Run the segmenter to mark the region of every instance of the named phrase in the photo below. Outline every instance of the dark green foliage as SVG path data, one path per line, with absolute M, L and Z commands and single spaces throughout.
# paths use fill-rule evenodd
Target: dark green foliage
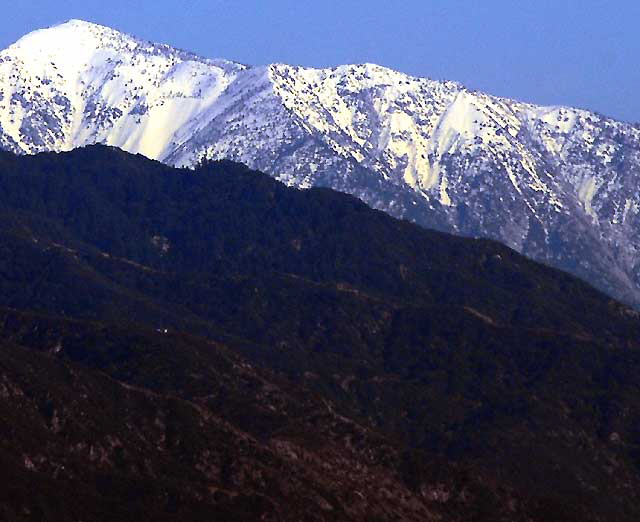
M 332 401 L 339 412 L 392 436 L 404 454 L 392 466 L 414 492 L 440 482 L 448 493 L 441 509 L 474 520 L 526 519 L 635 520 L 640 516 L 640 387 L 640 324 L 637 313 L 611 300 L 574 277 L 530 261 L 492 241 L 463 239 L 423 229 L 370 209 L 356 199 L 324 189 L 297 191 L 233 162 L 206 163 L 197 171 L 178 170 L 106 147 L 96 146 L 61 155 L 49 154 L 21 158 L 0 154 L 0 305 L 130 326 L 114 334 L 106 325 L 99 334 L 83 332 L 85 322 L 58 335 L 55 322 L 34 332 L 5 314 L 3 333 L 21 346 L 50 347 L 63 338 L 63 356 L 77 364 L 155 392 L 174 394 L 188 400 L 207 395 L 214 378 L 226 382 L 208 406 L 225 409 L 226 418 L 259 440 L 268 441 L 282 429 L 283 419 L 267 411 L 253 411 L 254 396 L 224 380 L 233 373 L 225 358 L 212 360 L 191 349 L 168 350 L 185 331 L 219 341 L 239 353 Z M 223 482 L 234 476 L 234 460 L 223 461 Z M 161 335 L 143 336 L 143 328 L 169 330 L 167 345 Z M 299 436 L 309 448 L 315 444 L 309 427 Z M 434 479 L 432 462 L 442 463 L 446 475 Z M 45 401 L 38 410 L 45 420 L 51 416 L 51 405 Z M 514 497 L 520 507 L 506 515 Z M 172 510 L 181 503 L 175 495 L 169 503 Z M 177 429 L 168 433 L 169 442 L 181 432 Z M 473 513 L 465 499 L 475 498 Z
M 0 514 L 3 520 L 89 521 L 128 520 L 349 520 L 342 509 L 354 489 L 367 495 L 368 504 L 355 510 L 356 519 L 365 520 L 365 513 L 388 512 L 387 499 L 375 487 L 383 479 L 391 492 L 404 499 L 389 511 L 388 519 L 420 520 L 426 503 L 408 490 L 396 474 L 399 459 L 396 448 L 381 436 L 332 413 L 329 402 L 254 367 L 223 346 L 181 334 L 167 334 L 119 325 L 62 320 L 5 310 L 0 313 L 2 336 L 0 343 L 0 484 Z M 329 517 L 318 505 L 318 498 L 330 503 Z

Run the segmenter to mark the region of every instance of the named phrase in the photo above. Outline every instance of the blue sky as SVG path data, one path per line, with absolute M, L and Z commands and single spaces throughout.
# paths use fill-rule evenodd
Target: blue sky
M 601 1 L 591 0 L 501 0 L 307 1 L 277 0 L 263 1 L 193 0 L 189 1 L 149 0 L 126 1 L 118 0 L 31 0 L 20 2 L 19 8 L 4 9 L 0 25 L 0 47 L 4 48 L 27 32 L 72 18 L 79 18 L 110 26 L 150 40 L 167 43 L 210 57 L 222 57 L 250 64 L 281 62 L 312 66 L 328 66 L 346 63 L 373 62 L 419 76 L 460 81 L 470 88 L 541 104 L 562 104 L 587 108 L 624 120 L 640 122 L 640 3 L 636 0 Z

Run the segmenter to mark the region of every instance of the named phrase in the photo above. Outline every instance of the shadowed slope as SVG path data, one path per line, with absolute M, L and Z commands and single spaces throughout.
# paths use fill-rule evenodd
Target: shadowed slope
M 583 520 L 636 520 L 640 489 L 639 325 L 637 314 L 569 275 L 535 263 L 492 241 L 458 238 L 423 229 L 372 210 L 354 198 L 323 189 L 303 191 L 287 188 L 268 177 L 231 162 L 209 164 L 196 171 L 177 170 L 117 150 L 96 146 L 61 155 L 45 154 L 32 157 L 0 156 L 0 238 L 0 304 L 78 317 L 144 323 L 153 329 L 186 330 L 218 340 L 330 400 L 339 413 L 381 430 L 401 445 L 404 480 L 418 493 L 428 481 L 422 465 L 443 459 L 445 469 L 468 469 L 473 483 L 488 483 L 490 495 L 482 508 L 486 520 L 495 520 L 518 497 L 521 515 L 536 520 Z M 442 509 L 455 505 L 460 480 L 444 471 Z M 165 378 L 153 373 L 145 387 Z M 124 371 L 116 358 L 110 371 Z

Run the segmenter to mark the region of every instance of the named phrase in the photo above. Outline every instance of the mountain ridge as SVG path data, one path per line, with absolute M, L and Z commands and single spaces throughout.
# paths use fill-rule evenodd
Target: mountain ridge
M 348 65 L 323 70 L 278 64 L 249 67 L 226 61 L 204 59 L 168 46 L 148 43 L 95 24 L 73 21 L 31 35 L 43 41 L 37 52 L 24 48 L 29 35 L 0 54 L 0 147 L 19 153 L 66 150 L 91 143 L 106 143 L 176 166 L 193 166 L 204 158 L 228 158 L 273 175 L 285 183 L 299 187 L 326 186 L 355 195 L 373 207 L 432 228 L 468 236 L 494 238 L 535 259 L 571 272 L 630 304 L 640 305 L 640 194 L 640 129 L 633 125 L 615 121 L 592 112 L 564 107 L 541 107 L 466 89 L 458 83 L 416 78 L 372 64 Z M 63 32 L 73 42 L 86 37 L 88 58 L 77 58 L 67 71 L 48 31 Z
M 0 504 L 34 506 L 33 490 L 49 512 L 70 495 L 53 486 L 56 476 L 74 479 L 86 475 L 81 492 L 104 491 L 117 500 L 123 487 L 170 459 L 174 490 L 165 482 L 151 481 L 150 497 L 125 498 L 127 507 L 179 508 L 166 492 L 183 491 L 184 506 L 241 509 L 247 499 L 236 495 L 239 505 L 199 488 L 232 478 L 232 491 L 266 493 L 271 499 L 294 499 L 302 514 L 309 504 L 300 498 L 315 489 L 335 510 L 313 512 L 319 520 L 371 520 L 365 493 L 354 516 L 340 513 L 354 502 L 341 494 L 360 479 L 361 457 L 376 448 L 352 432 L 348 418 L 381 434 L 397 448 L 391 461 L 382 455 L 380 472 L 402 499 L 385 494 L 375 478 L 369 484 L 379 520 L 429 519 L 418 512 L 424 507 L 443 520 L 637 521 L 640 489 L 639 313 L 613 300 L 573 276 L 532 261 L 494 240 L 464 238 L 423 228 L 371 209 L 355 197 L 323 188 L 297 190 L 233 161 L 206 162 L 195 171 L 178 169 L 109 147 L 95 145 L 65 153 L 21 156 L 0 152 L 0 308 L 0 347 L 0 398 L 26 398 L 0 401 L 0 415 L 22 419 L 19 429 L 48 441 L 46 453 L 17 433 L 0 436 L 0 444 L 10 440 L 6 459 L 25 481 L 16 494 L 0 498 Z M 183 408 L 168 410 L 158 393 L 211 399 L 211 409 L 267 446 L 270 465 L 256 463 L 239 436 L 229 438 L 235 461 L 224 467 L 218 453 L 203 461 L 200 449 L 225 447 L 210 429 L 198 430 L 198 420 L 181 424 Z M 320 456 L 314 435 L 326 429 L 334 440 L 328 449 L 338 459 L 329 474 L 312 477 L 325 463 L 303 467 L 304 459 Z M 272 480 L 253 482 L 252 470 L 263 469 L 269 478 L 276 468 L 277 477 L 311 475 L 311 482 L 271 495 Z M 284 402 L 253 378 L 261 368 L 292 386 L 293 400 Z M 102 372 L 133 388 L 126 403 L 131 415 L 150 422 L 121 424 L 121 416 L 110 414 L 106 426 L 100 411 L 118 412 L 125 387 L 106 381 Z M 104 400 L 107 408 L 97 409 L 85 400 L 67 401 L 73 389 L 64 377 L 75 367 L 76 383 Z M 309 390 L 319 416 L 302 415 L 303 425 L 287 413 L 300 405 L 300 389 Z M 70 459 L 66 437 L 102 441 L 94 463 L 87 445 L 78 448 L 80 460 Z M 164 430 L 153 423 L 154 412 L 176 421 L 166 434 L 172 453 L 156 451 Z M 195 470 L 174 463 L 214 464 L 204 483 Z M 279 502 L 250 504 L 251 511 L 265 515 L 282 506 Z M 146 466 L 136 449 L 142 436 L 154 456 Z M 115 508 L 83 498 L 107 520 Z M 117 451 L 109 441 L 114 432 L 129 442 Z M 78 418 L 89 418 L 99 429 L 88 432 Z M 297 464 L 278 468 L 282 456 Z M 264 391 L 275 400 L 266 403 L 258 399 Z M 102 474 L 78 475 L 99 466 Z M 359 444 L 357 454 L 350 453 L 348 444 Z M 291 426 L 295 439 L 282 438 Z M 124 464 L 126 475 L 112 467 Z

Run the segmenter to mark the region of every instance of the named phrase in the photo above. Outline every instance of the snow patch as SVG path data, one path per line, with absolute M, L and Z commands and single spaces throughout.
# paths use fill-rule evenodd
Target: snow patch
M 592 202 L 598 187 L 597 186 L 597 182 L 596 177 L 592 176 L 584 179 L 578 191 L 578 200 L 582 203 L 586 213 L 595 220 L 599 219 L 592 206 Z

